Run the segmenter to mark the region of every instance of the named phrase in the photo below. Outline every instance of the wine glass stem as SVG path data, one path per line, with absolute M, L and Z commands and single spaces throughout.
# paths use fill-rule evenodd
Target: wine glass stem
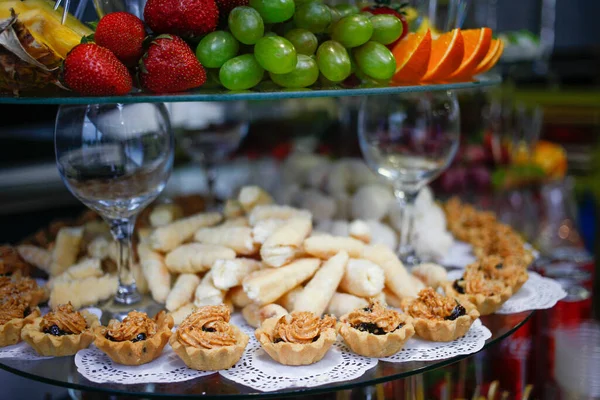
M 217 172 L 215 163 L 208 161 L 204 161 L 204 169 L 206 174 L 207 180 L 207 186 L 208 192 L 207 196 L 206 205 L 207 210 L 215 208 L 216 204 L 215 186 L 217 177 Z
M 418 191 L 408 191 L 400 189 L 395 189 L 394 193 L 397 200 L 401 206 L 402 212 L 400 239 L 399 251 L 398 249 L 400 259 L 407 265 L 412 266 L 420 263 L 412 244 L 412 236 L 414 224 L 414 206 L 415 200 L 418 194 Z
M 119 282 L 117 293 L 115 296 L 115 302 L 122 304 L 131 304 L 139 302 L 141 298 L 137 290 L 136 283 L 131 270 L 133 250 L 132 252 L 131 240 L 133 229 L 135 222 L 135 217 L 129 218 L 117 218 L 109 221 L 111 232 L 117 244 L 117 263 Z

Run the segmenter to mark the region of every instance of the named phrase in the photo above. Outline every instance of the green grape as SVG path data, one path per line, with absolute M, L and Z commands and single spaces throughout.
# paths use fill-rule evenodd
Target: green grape
M 301 88 L 313 85 L 319 77 L 319 69 L 315 60 L 309 56 L 302 54 L 298 55 L 297 63 L 294 70 L 289 73 L 281 74 L 269 73 L 272 81 L 281 86 L 287 88 Z
M 254 44 L 264 35 L 264 23 L 259 13 L 253 8 L 245 6 L 240 6 L 233 9 L 230 13 L 228 19 L 228 25 L 234 37 L 242 43 L 250 45 Z
M 341 13 L 335 8 L 330 6 L 328 6 L 331 16 L 331 22 L 329 26 L 329 29 L 343 17 Z
M 369 41 L 363 45 L 354 49 L 353 54 L 357 65 L 365 75 L 378 80 L 385 80 L 389 79 L 394 75 L 396 68 L 396 61 L 390 50 L 382 44 L 374 41 Z
M 345 3 L 341 4 L 338 4 L 333 7 L 340 13 L 342 17 L 348 16 L 349 15 L 358 14 L 360 10 L 354 5 L 353 5 Z
M 289 19 L 294 15 L 295 9 L 295 5 L 294 0 L 250 0 L 249 5 L 255 9 L 261 16 L 265 23 L 276 23 L 285 21 Z
M 395 42 L 403 33 L 403 26 L 401 21 L 396 16 L 388 14 L 373 15 L 370 20 L 373 26 L 373 32 L 371 40 L 381 43 L 385 45 Z
M 374 14 L 370 13 L 372 12 L 366 11 L 361 11 L 359 14 L 359 15 L 363 15 L 368 17 L 371 18 Z
M 318 40 L 316 36 L 311 32 L 307 30 L 303 29 L 296 28 L 291 30 L 285 34 L 285 38 L 289 40 L 294 46 L 298 54 L 310 55 L 314 54 L 318 46 Z
M 349 48 L 357 47 L 369 41 L 373 32 L 373 27 L 371 22 L 367 16 L 355 14 L 342 18 L 339 22 L 334 25 L 332 33 L 332 39 L 341 43 L 344 47 Z
M 297 55 L 296 50 L 291 42 L 284 38 L 279 36 L 262 37 L 256 44 L 254 48 L 254 52 L 256 59 L 263 68 L 268 71 L 279 74 L 285 74 L 293 71 L 296 66 L 297 60 Z
M 223 86 L 230 90 L 242 90 L 249 89 L 257 85 L 263 78 L 264 70 L 260 65 L 252 54 L 245 54 L 233 58 L 224 63 L 219 72 L 219 79 Z
M 317 63 L 321 73 L 329 80 L 333 82 L 338 82 L 347 78 L 351 72 L 351 61 L 347 51 L 340 43 L 331 40 L 325 42 L 320 45 L 317 51 Z
M 239 42 L 235 39 L 231 33 L 224 31 L 215 31 L 205 36 L 198 44 L 196 50 L 196 57 L 205 68 L 219 68 L 228 60 L 236 56 L 239 50 Z
M 326 31 L 331 22 L 332 16 L 329 7 L 317 1 L 306 3 L 299 5 L 294 16 L 294 22 L 297 28 L 307 29 L 313 33 L 322 33 Z

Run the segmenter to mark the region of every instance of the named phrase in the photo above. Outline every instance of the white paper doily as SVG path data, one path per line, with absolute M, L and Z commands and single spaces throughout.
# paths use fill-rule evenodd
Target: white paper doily
M 188 368 L 172 349 L 167 345 L 160 356 L 156 359 L 149 363 L 138 366 L 126 366 L 115 363 L 104 353 L 94 346 L 78 352 L 75 357 L 75 363 L 79 373 L 89 380 L 98 383 L 104 383 L 108 382 L 126 384 L 153 383 L 163 383 L 180 382 L 204 376 L 215 373 L 214 371 L 198 371 Z
M 285 366 L 274 361 L 261 347 L 259 343 L 255 338 L 251 339 L 242 358 L 233 368 L 219 372 L 223 377 L 243 385 L 266 392 L 298 387 L 313 387 L 331 383 L 356 379 L 378 364 L 377 359 L 360 356 L 353 353 L 341 342 L 336 342 L 321 361 L 307 366 Z
M 491 337 L 491 332 L 477 318 L 466 335 L 452 342 L 434 342 L 428 341 L 415 337 L 409 339 L 402 350 L 394 355 L 389 357 L 382 358 L 379 360 L 390 362 L 425 361 L 431 361 L 444 359 L 478 352 L 484 347 L 485 341 Z
M 47 359 L 53 357 L 47 357 L 38 355 L 36 351 L 32 348 L 25 342 L 21 342 L 14 345 L 4 347 L 0 347 L 0 359 L 4 358 L 8 358 L 22 360 L 38 360 Z M 100 309 L 96 308 L 87 308 L 86 310 L 96 315 L 100 319 L 102 313 Z M 41 308 L 41 314 L 43 315 L 48 312 L 48 308 Z
M 495 313 L 500 314 L 512 314 L 526 311 L 546 309 L 552 308 L 558 301 L 564 298 L 567 294 L 558 282 L 552 279 L 541 276 L 535 272 L 528 271 L 529 278 L 519 291 L 503 304 L 501 308 Z M 460 278 L 464 271 L 456 270 L 448 273 L 448 280 L 454 280 Z

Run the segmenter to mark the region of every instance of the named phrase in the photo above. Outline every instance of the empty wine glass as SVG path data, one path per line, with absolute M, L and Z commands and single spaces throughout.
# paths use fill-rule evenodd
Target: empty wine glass
M 55 128 L 55 148 L 58 170 L 68 189 L 86 206 L 99 213 L 108 224 L 118 247 L 118 258 L 117 262 L 119 282 L 118 290 L 113 300 L 102 307 L 106 314 L 118 318 L 128 312 L 133 303 L 140 312 L 157 305 L 139 295 L 131 269 L 131 238 L 137 214 L 160 194 L 166 184 L 172 168 L 173 158 L 173 139 L 167 110 L 163 104 L 140 103 L 127 105 L 122 104 L 90 105 L 62 105 L 58 112 Z
M 363 98 L 359 114 L 358 129 L 360 146 L 364 157 L 370 168 L 392 184 L 396 198 L 403 210 L 402 227 L 400 234 L 400 243 L 399 254 L 402 261 L 409 265 L 419 264 L 419 260 L 411 243 L 413 220 L 412 207 L 420 189 L 436 177 L 449 166 L 458 148 L 460 135 L 459 124 L 460 116 L 457 98 L 452 91 L 415 94 L 405 94 L 390 96 L 372 96 Z
M 236 102 L 219 102 L 175 103 L 171 104 L 171 120 L 177 137 L 180 142 L 181 147 L 191 159 L 202 167 L 206 175 L 208 189 L 207 208 L 214 208 L 216 195 L 214 191 L 217 175 L 217 166 L 236 150 L 248 132 L 249 118 L 245 101 Z

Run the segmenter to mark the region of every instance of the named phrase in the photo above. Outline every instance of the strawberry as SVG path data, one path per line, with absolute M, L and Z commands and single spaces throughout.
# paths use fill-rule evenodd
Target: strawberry
M 143 41 L 146 34 L 145 28 L 143 22 L 134 15 L 126 12 L 115 12 L 106 15 L 99 21 L 94 35 L 94 39 L 97 44 L 108 49 L 114 53 L 116 57 L 129 67 L 135 66 L 143 54 Z
M 388 14 L 396 16 L 401 21 L 403 28 L 402 34 L 398 40 L 386 46 L 392 50 L 396 43 L 402 39 L 408 34 L 409 30 L 408 24 L 405 13 L 403 9 L 408 6 L 408 3 L 403 3 L 399 5 L 394 5 L 390 3 L 390 0 L 376 0 L 376 3 L 373 5 L 364 7 L 361 11 L 365 11 L 369 12 L 374 15 L 384 14 Z
M 125 95 L 131 91 L 132 87 L 132 79 L 126 66 L 122 64 L 110 50 L 93 43 L 86 43 L 75 46 L 68 54 L 63 65 L 63 79 L 65 84 L 74 91 L 83 95 L 98 96 Z
M 156 33 L 165 33 L 174 34 L 188 39 L 195 38 L 215 30 L 219 20 L 219 11 L 214 0 L 148 0 L 144 9 L 144 19 L 147 25 Z
M 215 0 L 219 11 L 219 26 L 223 27 L 223 28 L 227 27 L 227 23 L 229 14 L 233 9 L 239 6 L 249 6 L 249 0 Z
M 179 92 L 194 88 L 203 85 L 206 81 L 206 72 L 204 68 L 197 59 L 189 46 L 179 37 L 172 35 L 160 35 L 151 42 L 149 48 L 140 61 L 139 72 L 140 81 L 143 87 L 153 92 L 160 93 Z

